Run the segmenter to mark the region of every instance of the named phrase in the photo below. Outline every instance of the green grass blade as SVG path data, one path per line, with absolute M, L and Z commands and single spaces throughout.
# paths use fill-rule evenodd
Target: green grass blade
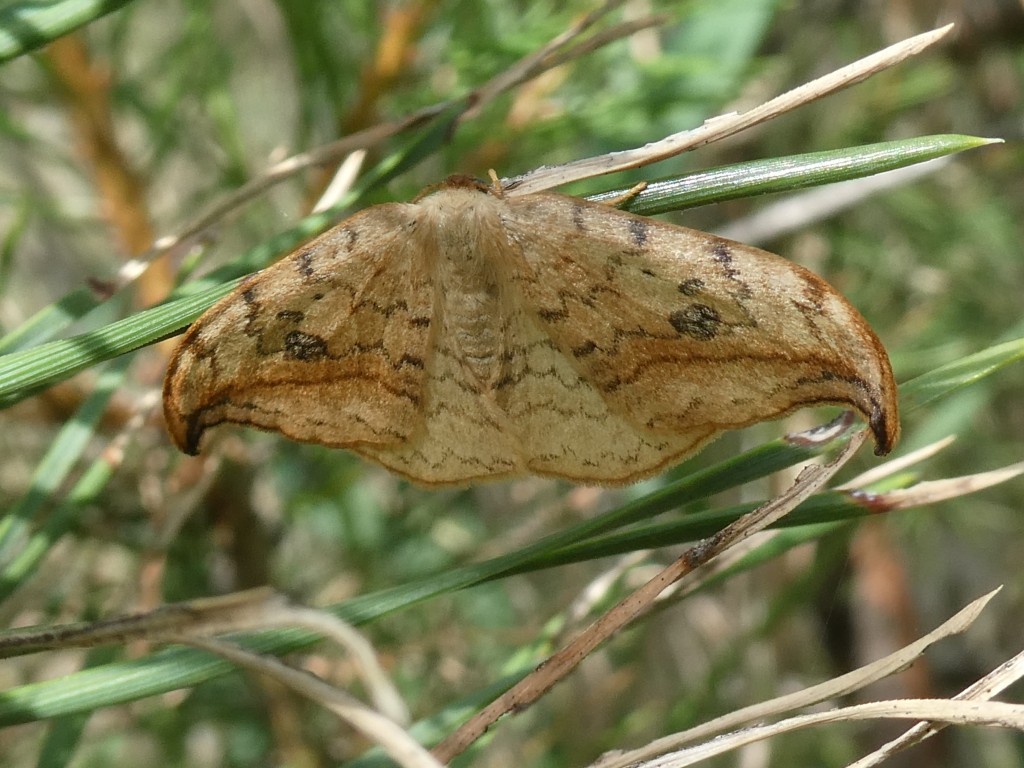
M 543 558 L 538 558 L 531 562 L 531 570 L 551 567 L 603 557 L 613 556 L 639 550 L 692 542 L 711 535 L 764 502 L 751 502 L 744 504 L 691 513 L 682 518 L 661 522 L 646 523 L 626 531 L 609 534 L 569 545 Z M 823 492 L 809 499 L 772 527 L 777 529 L 848 521 L 875 513 L 857 502 L 848 495 L 840 492 Z
M 91 714 L 89 711 L 55 719 L 51 724 L 41 745 L 37 762 L 37 768 L 64 768 L 71 763 Z M 117 649 L 109 648 L 96 648 L 90 650 L 86 656 L 85 667 L 94 667 L 112 661 Z
M 906 411 L 915 410 L 938 399 L 989 376 L 997 372 L 1006 366 L 1024 359 L 1024 337 L 999 344 L 928 372 L 907 382 L 900 387 L 901 407 Z
M 742 198 L 772 193 L 785 192 L 870 176 L 990 144 L 994 140 L 962 135 L 935 135 L 841 149 L 746 162 L 649 182 L 646 188 L 621 207 L 625 210 L 642 215 L 650 215 Z M 605 202 L 629 193 L 628 187 L 590 196 L 592 201 Z
M 157 306 L 97 329 L 69 339 L 52 342 L 0 358 L 0 407 L 7 407 L 43 388 L 68 378 L 83 370 L 166 337 L 190 323 L 215 301 L 229 292 L 234 287 L 234 283 L 220 285 L 184 299 Z
M 0 602 L 5 599 L 34 573 L 51 547 L 70 530 L 75 521 L 76 514 L 87 504 L 96 502 L 116 471 L 116 467 L 101 454 L 85 471 L 68 494 L 46 518 L 43 524 L 31 532 L 0 570 Z
M 128 4 L 132 0 L 61 0 L 43 3 L 33 0 L 10 2 L 0 9 L 0 64 L 43 46 L 64 35 Z
M 82 287 L 71 291 L 56 302 L 40 310 L 23 323 L 0 339 L 0 355 L 5 355 L 23 348 L 49 340 L 69 324 L 82 316 L 87 312 L 102 303 L 90 289 Z
M 123 381 L 129 360 L 116 362 L 101 373 L 94 390 L 78 410 L 74 417 L 64 426 L 35 470 L 28 491 L 6 513 L 0 523 L 0 564 L 9 562 L 28 538 L 28 532 L 36 516 L 52 502 L 55 494 L 79 459 L 89 442 L 110 398 Z

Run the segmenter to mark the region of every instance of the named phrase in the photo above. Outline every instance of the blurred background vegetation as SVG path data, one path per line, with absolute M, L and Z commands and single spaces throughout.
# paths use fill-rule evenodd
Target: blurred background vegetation
M 966 0 L 853 3 L 836 0 L 629 0 L 625 17 L 665 12 L 669 20 L 541 76 L 488 104 L 412 168 L 363 194 L 357 205 L 407 198 L 452 172 L 507 174 L 652 141 L 725 111 L 742 109 L 914 33 L 955 20 L 955 36 L 929 52 L 849 90 L 726 141 L 617 180 L 622 182 L 728 163 L 928 134 L 955 133 L 1006 138 L 1009 142 L 958 156 L 924 176 L 846 204 L 829 186 L 801 195 L 811 220 L 790 224 L 774 198 L 747 199 L 676 214 L 672 220 L 717 232 L 747 221 L 745 239 L 815 269 L 852 300 L 886 342 L 900 382 L 1024 334 L 1024 182 L 1021 153 L 1024 11 L 1014 0 Z M 256 0 L 229 3 L 136 1 L 51 4 L 81 8 L 83 28 L 3 64 L 0 84 L 0 330 L 6 333 L 82 286 L 99 296 L 122 265 L 281 158 L 467 92 L 554 37 L 593 6 L 593 2 Z M 82 438 L 80 458 L 48 489 L 39 462 L 96 391 L 99 366 L 1 412 L 0 501 L 22 511 L 33 492 L 29 532 L 60 519 L 38 566 L 2 583 L 1 625 L 51 624 L 114 614 L 269 583 L 312 605 L 334 603 L 506 552 L 662 485 L 663 479 L 612 492 L 535 479 L 442 491 L 423 491 L 347 454 L 226 428 L 197 460 L 178 455 L 146 400 L 159 387 L 170 346 L 161 342 L 140 350 Z M 972 632 L 936 647 L 926 662 L 864 696 L 948 696 L 1021 649 L 1024 585 L 1020 564 L 1024 483 L 1013 481 L 976 495 L 846 526 L 673 606 L 622 634 L 531 710 L 501 725 L 466 765 L 582 766 L 606 750 L 634 746 L 733 709 L 834 676 L 910 641 L 998 583 L 1007 587 Z M 366 745 L 316 707 L 249 675 L 235 672 L 184 690 L 0 730 L 0 765 L 190 765 L 333 765 L 358 754 Z M 418 604 L 363 626 L 417 717 L 428 716 L 543 657 L 548 642 L 573 628 L 566 611 L 591 581 L 620 562 L 607 558 L 504 579 Z M 98 327 L 164 300 L 185 269 L 206 273 L 296 225 L 324 189 L 333 167 L 296 175 L 225 218 L 199 242 L 176 250 L 61 334 Z M 922 470 L 931 479 L 989 470 L 1019 461 L 1024 447 L 1024 371 L 1018 364 L 904 417 L 902 453 L 953 433 L 959 439 Z M 743 765 L 843 765 L 896 731 L 895 726 L 855 724 L 794 734 L 746 754 Z M 909 755 L 907 764 L 1001 766 L 1024 765 L 1024 738 L 1008 731 L 955 728 Z M 0 664 L 0 691 L 151 651 L 131 646 L 102 652 L 42 654 Z M 812 414 L 726 436 L 670 476 L 718 462 L 816 417 Z M 346 686 L 352 668 L 337 654 L 314 647 L 293 660 Z M 674 549 L 648 553 L 610 590 L 608 601 L 673 557 Z M 713 506 L 763 498 L 786 484 L 779 479 L 732 490 Z M 16 13 L 32 3 L 0 4 L 0 32 L 24 33 Z M 370 151 L 369 166 L 410 143 L 404 135 Z M 104 474 L 92 493 L 68 497 L 89 470 Z M 613 185 L 603 180 L 571 190 L 580 193 Z

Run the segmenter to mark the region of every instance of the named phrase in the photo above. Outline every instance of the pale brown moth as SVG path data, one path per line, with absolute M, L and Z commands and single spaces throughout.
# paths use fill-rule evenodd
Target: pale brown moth
M 552 192 L 506 197 L 498 186 L 455 175 L 408 204 L 383 204 L 362 211 L 242 284 L 190 326 L 170 364 L 164 387 L 165 416 L 171 435 L 181 450 L 195 454 L 206 429 L 227 421 L 280 432 L 293 439 L 348 449 L 417 482 L 437 486 L 536 473 L 584 483 L 621 484 L 643 479 L 695 452 L 715 435 L 820 403 L 850 405 L 868 419 L 879 455 L 890 451 L 899 434 L 895 383 L 886 352 L 867 322 L 834 288 L 807 270 L 760 249 Z

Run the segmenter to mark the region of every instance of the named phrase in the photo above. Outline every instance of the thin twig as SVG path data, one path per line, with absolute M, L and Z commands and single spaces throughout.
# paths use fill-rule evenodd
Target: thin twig
M 352 626 L 343 620 L 324 610 L 297 605 L 284 604 L 274 606 L 263 615 L 259 623 L 247 628 L 261 629 L 282 628 L 301 628 L 309 630 L 342 647 L 350 654 L 356 672 L 362 680 L 369 696 L 378 710 L 396 722 L 406 724 L 411 719 L 405 703 L 392 682 L 383 669 L 370 642 Z
M 705 144 L 722 139 L 859 82 L 920 52 L 942 39 L 954 26 L 950 25 L 905 40 L 787 92 L 743 113 L 734 113 L 711 118 L 695 129 L 677 133 L 639 148 L 620 151 L 550 167 L 542 167 L 517 177 L 502 180 L 502 186 L 511 197 L 548 189 L 578 180 L 639 167 L 672 157 Z
M 1007 481 L 1024 474 L 1024 461 L 998 469 L 975 474 L 930 481 L 923 481 L 907 488 L 897 488 L 882 492 L 875 492 L 857 489 L 844 489 L 851 499 L 875 512 L 885 512 L 912 508 L 964 496 Z
M 718 738 L 712 741 L 640 764 L 634 768 L 683 768 L 763 740 L 813 726 L 844 722 L 885 719 L 924 719 L 964 725 L 982 725 L 1011 728 L 1024 731 L 1024 705 L 999 702 L 982 702 L 939 699 L 904 699 L 873 702 L 793 717 L 775 724 L 756 726 Z
M 920 448 L 871 468 L 835 488 L 835 490 L 857 490 L 878 482 L 898 473 L 906 471 L 916 464 L 923 462 L 933 457 L 952 444 L 956 440 L 956 435 L 951 435 Z
M 481 108 L 504 92 L 553 68 L 578 58 L 608 44 L 633 34 L 638 31 L 662 24 L 666 20 L 665 16 L 652 16 L 624 22 L 578 43 L 573 43 L 606 15 L 622 4 L 625 0 L 610 0 L 601 7 L 583 17 L 580 21 L 535 52 L 526 56 L 514 65 L 473 91 L 471 98 L 473 105 L 459 120 L 474 118 Z
M 200 634 L 215 634 L 232 631 L 243 626 L 259 626 L 259 622 L 251 620 L 253 616 L 261 616 L 269 604 L 284 600 L 268 588 L 259 588 L 226 595 L 165 605 L 153 610 L 93 622 L 62 625 L 43 629 L 29 628 L 10 631 L 0 635 L 0 659 L 34 652 L 79 647 L 90 647 L 139 640 L 158 641 L 168 635 Z
M 1024 652 L 1021 652 L 953 697 L 956 701 L 987 701 L 1024 677 Z M 888 742 L 874 752 L 849 765 L 848 768 L 872 768 L 894 754 L 917 744 L 936 734 L 948 724 L 925 721 L 916 724 L 902 735 Z
M 403 768 L 442 768 L 441 764 L 407 732 L 393 721 L 337 688 L 304 671 L 291 668 L 274 657 L 263 656 L 241 648 L 229 642 L 184 636 L 180 637 L 167 637 L 169 641 L 190 645 L 220 656 L 245 669 L 266 675 L 329 710 L 382 748 Z
M 268 588 L 259 588 L 221 596 L 165 605 L 153 610 L 89 623 L 73 624 L 38 630 L 30 628 L 0 635 L 0 658 L 45 650 L 87 647 L 142 640 L 155 643 L 176 642 L 183 637 L 192 638 L 253 630 L 265 630 L 279 627 L 307 629 L 335 642 L 350 654 L 357 672 L 378 709 L 397 722 L 407 722 L 409 717 L 404 701 L 383 670 L 370 643 L 349 624 L 325 611 L 293 605 L 283 596 Z

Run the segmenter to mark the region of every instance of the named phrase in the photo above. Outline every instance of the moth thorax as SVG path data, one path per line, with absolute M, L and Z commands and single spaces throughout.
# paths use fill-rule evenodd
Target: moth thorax
M 444 286 L 441 303 L 445 327 L 449 334 L 449 339 L 475 379 L 482 385 L 493 378 L 497 365 L 497 355 L 502 346 L 503 319 L 507 313 L 503 305 L 498 252 L 500 245 L 481 237 L 480 227 L 463 229 L 462 225 L 467 217 L 457 217 L 441 235 L 439 253 L 440 269 L 445 275 L 439 284 Z

